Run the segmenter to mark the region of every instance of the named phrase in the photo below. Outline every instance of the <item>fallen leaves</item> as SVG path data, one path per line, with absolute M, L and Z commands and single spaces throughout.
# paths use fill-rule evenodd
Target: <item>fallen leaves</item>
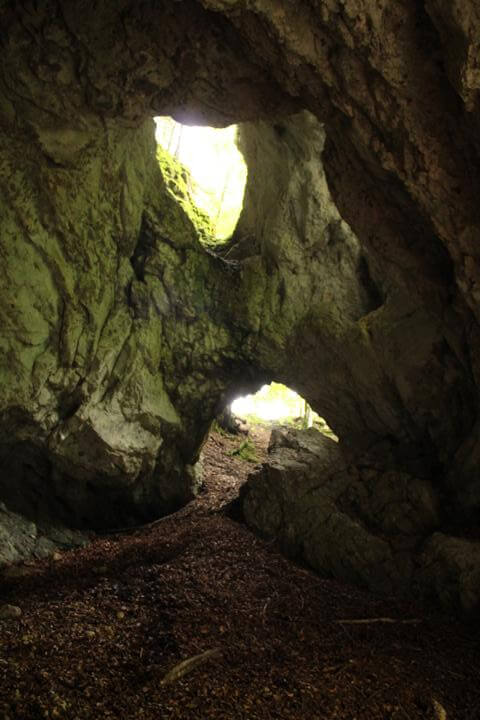
M 480 693 L 476 679 L 480 650 L 469 630 L 448 618 L 423 613 L 392 598 L 383 600 L 340 583 L 323 579 L 283 558 L 272 544 L 261 541 L 242 526 L 217 513 L 244 480 L 249 465 L 227 454 L 232 445 L 223 437 L 205 447 L 205 471 L 208 489 L 185 511 L 137 534 L 100 539 L 80 551 L 62 553 L 61 561 L 42 561 L 31 567 L 3 574 L 3 604 L 21 608 L 21 615 L 0 622 L 0 717 L 12 720 L 93 720 L 274 720 L 445 720 L 472 720 L 478 716 Z M 231 479 L 226 489 L 221 478 L 226 473 Z

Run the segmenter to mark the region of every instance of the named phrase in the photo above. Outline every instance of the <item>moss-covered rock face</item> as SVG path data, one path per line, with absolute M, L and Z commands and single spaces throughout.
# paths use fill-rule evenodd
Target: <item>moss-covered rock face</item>
M 3 45 L 0 80 L 0 198 L 2 273 L 0 277 L 0 493 L 9 509 L 35 518 L 48 515 L 68 524 L 102 526 L 138 522 L 181 505 L 195 492 L 198 450 L 215 410 L 233 391 L 273 377 L 299 389 L 353 451 L 373 446 L 387 468 L 431 482 L 439 502 L 440 529 L 477 524 L 480 507 L 478 411 L 479 348 L 478 195 L 478 9 L 473 0 L 459 0 L 447 8 L 435 1 L 364 2 L 260 0 L 190 0 L 148 3 L 47 0 L 35 3 L 0 3 Z M 250 168 L 245 208 L 231 245 L 213 253 L 203 246 L 209 232 L 199 214 L 188 214 L 180 170 L 157 162 L 151 115 L 172 113 L 177 119 L 221 125 L 245 121 L 242 144 Z M 444 552 L 432 543 L 432 558 Z
M 157 159 L 159 163 L 163 179 L 163 185 L 172 197 L 181 207 L 193 225 L 199 240 L 203 245 L 213 247 L 217 245 L 211 220 L 206 213 L 196 206 L 190 189 L 192 181 L 189 170 L 173 157 L 159 144 L 157 147 Z
M 182 190 L 176 166 L 159 168 L 153 140 L 153 124 L 151 120 L 135 131 L 108 130 L 92 140 L 92 148 L 75 168 L 52 167 L 35 148 L 30 149 L 31 175 L 13 171 L 19 149 L 6 143 L 2 151 L 12 170 L 2 184 L 5 223 L 2 321 L 4 327 L 2 365 L 2 495 L 10 507 L 35 517 L 46 513 L 67 523 L 99 527 L 137 522 L 174 509 L 190 499 L 199 481 L 194 464 L 220 396 L 247 364 L 242 347 L 249 323 L 236 326 L 231 319 L 235 306 L 243 303 L 237 269 L 207 253 L 201 244 L 206 230 L 199 231 L 198 215 L 188 213 L 176 199 Z
M 96 523 L 106 516 L 115 517 L 115 505 L 102 507 L 95 496 L 98 487 L 109 488 L 116 500 L 128 495 L 141 505 L 146 500 L 134 482 L 141 474 L 153 472 L 162 439 L 159 430 L 162 422 L 181 423 L 162 388 L 162 382 L 142 358 L 147 356 L 126 299 L 133 272 L 130 259 L 138 239 L 152 148 L 151 122 L 134 132 L 111 127 L 91 134 L 87 145 L 73 166 L 54 163 L 33 143 L 5 142 L 2 151 L 2 199 L 4 272 L 1 279 L 3 343 L 1 378 L 3 494 L 13 507 L 34 513 L 50 506 L 66 521 Z M 129 400 L 113 390 L 117 380 L 128 389 Z

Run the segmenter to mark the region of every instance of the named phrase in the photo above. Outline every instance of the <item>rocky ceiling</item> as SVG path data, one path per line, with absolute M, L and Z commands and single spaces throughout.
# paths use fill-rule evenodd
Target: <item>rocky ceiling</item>
M 478 418 L 480 277 L 479 166 L 480 10 L 474 0 L 300 0 L 161 0 L 98 2 L 72 0 L 0 1 L 0 140 L 1 239 L 0 314 L 0 491 L 8 507 L 33 519 L 48 516 L 58 522 L 99 527 L 138 522 L 179 506 L 195 489 L 198 451 L 215 411 L 234 389 L 276 378 L 297 387 L 328 420 L 351 455 L 373 449 L 377 471 L 395 469 L 429 481 L 440 507 L 437 530 L 476 528 L 480 514 Z M 182 121 L 218 125 L 242 122 L 241 144 L 250 170 L 245 205 L 227 260 L 204 251 L 189 219 L 168 195 L 155 156 L 152 115 L 170 114 Z

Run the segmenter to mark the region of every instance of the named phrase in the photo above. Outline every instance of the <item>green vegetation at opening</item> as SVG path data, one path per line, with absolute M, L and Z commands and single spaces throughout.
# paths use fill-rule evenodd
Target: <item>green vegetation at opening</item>
M 165 177 L 165 171 L 171 182 L 166 182 L 169 190 L 181 204 L 196 226 L 198 222 L 202 231 L 200 235 L 201 241 L 208 244 L 218 244 L 224 242 L 232 235 L 242 208 L 247 171 L 243 158 L 236 145 L 236 126 L 220 129 L 205 127 L 191 127 L 182 125 L 167 117 L 156 117 L 156 136 L 158 147 L 158 159 Z M 179 187 L 174 186 L 179 180 Z
M 269 425 L 276 423 L 291 425 L 298 428 L 306 428 L 313 427 L 337 442 L 338 438 L 329 427 L 326 421 L 313 411 L 304 399 L 294 391 L 279 383 L 272 383 L 263 386 L 256 394 L 238 398 L 233 402 L 231 407 L 234 414 L 243 418 L 250 424 L 262 424 Z
M 238 448 L 234 449 L 231 453 L 232 456 L 237 456 L 243 460 L 249 462 L 256 463 L 258 462 L 258 458 L 256 454 L 256 449 L 254 444 L 250 438 L 247 438 L 241 442 Z

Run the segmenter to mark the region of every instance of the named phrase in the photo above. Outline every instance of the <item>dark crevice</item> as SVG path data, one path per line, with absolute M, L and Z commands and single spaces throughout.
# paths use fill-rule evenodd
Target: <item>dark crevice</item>
M 371 276 L 368 264 L 366 257 L 362 255 L 359 259 L 356 271 L 359 282 L 361 286 L 366 292 L 369 303 L 367 306 L 367 313 L 372 312 L 381 307 L 385 299 L 380 289 Z
M 156 242 L 145 229 L 145 222 L 142 222 L 142 226 L 136 246 L 130 260 L 133 270 L 138 281 L 145 282 L 145 266 L 149 258 L 154 254 Z

